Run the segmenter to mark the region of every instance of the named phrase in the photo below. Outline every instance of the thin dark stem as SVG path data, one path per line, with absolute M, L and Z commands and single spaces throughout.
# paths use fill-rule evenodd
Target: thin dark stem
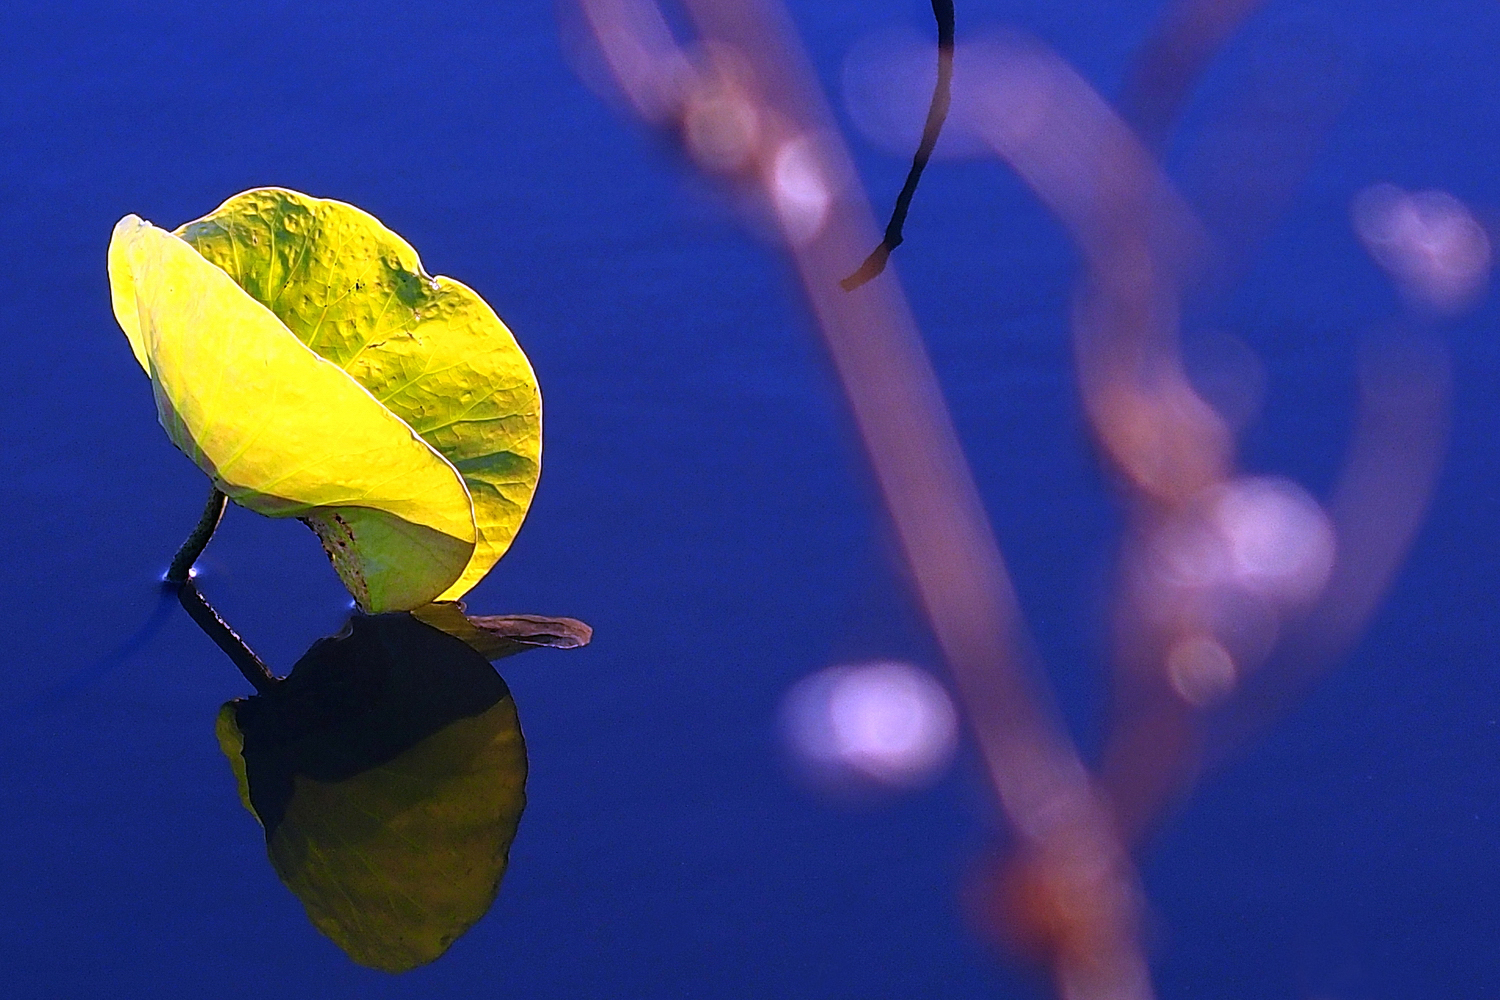
M 227 496 L 216 487 L 212 487 L 207 503 L 197 524 L 174 556 L 164 579 L 167 584 L 178 585 L 186 583 L 190 577 L 190 570 L 212 537 L 222 518 L 227 504 Z
M 185 580 L 178 587 L 179 601 L 188 614 L 228 657 L 260 694 L 268 694 L 281 682 L 245 642 L 218 614 L 208 603 L 190 580 Z
M 882 241 L 866 259 L 857 271 L 839 283 L 845 291 L 851 291 L 882 273 L 892 251 L 903 242 L 903 226 L 922 174 L 931 157 L 950 107 L 955 33 L 955 14 L 952 0 L 931 0 L 938 28 L 938 74 L 920 143 L 904 185 L 898 197 Z
M 165 585 L 176 590 L 179 602 L 198 626 L 215 642 L 259 693 L 268 694 L 280 681 L 244 641 L 218 614 L 195 587 L 190 574 L 192 567 L 205 548 L 221 521 L 227 505 L 227 495 L 213 486 L 199 521 L 173 558 L 165 577 Z

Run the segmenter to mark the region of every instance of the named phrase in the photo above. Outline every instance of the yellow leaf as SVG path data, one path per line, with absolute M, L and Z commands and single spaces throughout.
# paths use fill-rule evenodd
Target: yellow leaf
M 268 516 L 303 518 L 319 533 L 339 573 L 362 609 L 377 612 L 416 607 L 443 593 L 460 577 L 472 557 L 477 538 L 469 490 L 455 468 L 358 382 L 297 339 L 277 317 L 183 240 L 130 215 L 115 227 L 108 259 L 115 312 L 137 357 L 151 378 L 160 421 L 172 439 L 234 502 Z
M 475 585 L 509 547 L 527 513 L 540 471 L 541 401 L 532 367 L 503 322 L 475 292 L 451 278 L 427 275 L 414 248 L 368 213 L 350 205 L 278 188 L 259 188 L 234 196 L 212 213 L 180 228 L 177 233 L 270 310 L 308 347 L 344 370 L 452 463 L 464 480 L 473 501 L 477 545 L 460 578 L 440 598 L 453 601 Z

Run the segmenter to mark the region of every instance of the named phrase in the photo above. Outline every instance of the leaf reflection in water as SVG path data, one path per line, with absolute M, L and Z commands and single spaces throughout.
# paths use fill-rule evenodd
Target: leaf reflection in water
M 487 911 L 495 898 L 525 801 L 527 761 L 524 742 L 510 690 L 484 656 L 462 640 L 404 613 L 353 617 L 340 635 L 316 641 L 285 680 L 266 693 L 224 704 L 217 723 L 218 740 L 236 775 L 242 800 L 264 827 L 270 860 L 279 877 L 302 901 L 312 922 L 358 963 L 390 972 L 403 972 L 436 959 Z

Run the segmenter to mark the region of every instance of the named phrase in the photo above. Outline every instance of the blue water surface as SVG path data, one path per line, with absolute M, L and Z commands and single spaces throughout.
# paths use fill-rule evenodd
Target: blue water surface
M 907 596 L 839 400 L 786 264 L 659 142 L 579 81 L 549 4 L 21 1 L 0 14 L 0 287 L 6 677 L 0 696 L 0 995 L 12 998 L 206 996 L 621 998 L 1037 997 L 1039 986 L 967 929 L 958 886 L 997 834 L 996 811 L 968 749 L 932 789 L 852 809 L 811 796 L 788 777 L 774 723 L 780 699 L 795 680 L 831 663 L 890 656 L 942 670 Z M 207 484 L 157 427 L 149 387 L 111 317 L 103 259 L 112 224 L 128 211 L 173 228 L 242 189 L 271 183 L 359 204 L 418 246 L 429 269 L 464 280 L 498 308 L 534 362 L 546 399 L 545 475 L 525 528 L 501 565 L 469 598 L 474 611 L 577 616 L 597 630 L 589 649 L 505 660 L 532 756 L 528 807 L 496 907 L 438 963 L 400 978 L 356 967 L 317 932 L 273 873 L 212 734 L 218 704 L 248 692 L 241 677 L 176 607 L 161 613 L 157 577 L 199 512 Z M 1500 460 L 1500 352 L 1493 301 L 1444 329 L 1455 372 L 1451 452 L 1428 523 L 1381 613 L 1354 654 L 1288 718 L 1203 786 L 1142 857 L 1162 997 L 1473 998 L 1500 995 Z M 1374 181 L 1452 191 L 1486 220 L 1500 219 L 1500 6 L 1470 2 L 1274 2 L 1209 72 L 1170 162 L 1210 215 L 1236 195 L 1194 186 L 1194 165 L 1258 57 L 1255 38 L 1315 41 L 1310 115 L 1328 118 L 1236 288 L 1200 319 L 1241 336 L 1267 365 L 1266 413 L 1245 437 L 1246 463 L 1327 491 L 1350 431 L 1356 341 L 1397 312 L 1399 300 L 1350 232 L 1349 199 Z M 1091 748 L 1103 699 L 1104 588 L 1121 519 L 1079 417 L 1065 334 L 1072 256 L 1063 232 L 999 163 L 938 161 L 929 171 L 896 258 L 1069 721 Z M 233 510 L 202 562 L 204 591 L 279 670 L 348 616 L 348 599 L 307 530 Z M 1110 96 L 1160 9 L 1141 0 L 1096 0 L 1080 5 L 958 0 L 960 33 L 1010 24 L 1044 39 Z M 834 95 L 844 54 L 869 32 L 904 25 L 931 32 L 922 0 L 798 0 L 791 11 Z M 859 166 L 882 211 L 899 187 L 907 163 L 854 137 Z

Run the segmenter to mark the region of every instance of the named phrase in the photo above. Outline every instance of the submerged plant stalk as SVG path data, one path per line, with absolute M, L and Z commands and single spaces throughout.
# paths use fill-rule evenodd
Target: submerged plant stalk
M 179 601 L 192 619 L 231 660 L 260 695 L 270 693 L 281 681 L 233 629 L 223 620 L 189 579 L 178 586 Z

